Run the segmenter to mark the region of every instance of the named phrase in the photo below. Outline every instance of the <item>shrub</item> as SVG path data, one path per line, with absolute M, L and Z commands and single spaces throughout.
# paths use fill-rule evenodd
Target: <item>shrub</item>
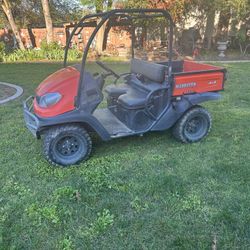
M 46 41 L 47 40 L 43 40 L 41 43 L 40 47 L 42 51 L 51 51 L 59 49 L 61 49 L 60 45 L 56 42 L 52 42 L 48 44 Z
M 0 62 L 4 61 L 5 56 L 6 52 L 5 42 L 4 44 L 4 42 L 0 42 Z
M 64 57 L 64 52 L 60 45 L 56 42 L 54 42 L 47 44 L 47 42 L 46 41 L 42 41 L 41 46 L 41 52 L 45 60 L 46 59 L 50 60 L 54 60 L 58 61 L 63 59 Z
M 6 50 L 4 43 L 0 43 L 0 61 L 7 62 L 13 62 L 32 61 L 43 60 L 58 61 L 62 61 L 64 58 L 64 50 L 57 42 L 53 42 L 53 43 L 48 44 L 44 40 L 41 44 L 41 49 L 14 50 L 14 51 L 7 53 Z M 75 61 L 81 58 L 82 54 L 76 47 L 74 47 L 68 51 L 68 60 L 71 61 Z
M 74 61 L 81 58 L 82 57 L 82 53 L 76 48 L 78 47 L 71 47 L 73 48 L 69 49 L 68 54 L 68 60 L 70 61 Z
M 31 61 L 44 59 L 43 58 L 40 52 L 41 51 L 30 49 L 28 50 L 15 50 L 11 53 L 7 54 L 4 61 L 7 62 L 12 62 L 27 61 Z

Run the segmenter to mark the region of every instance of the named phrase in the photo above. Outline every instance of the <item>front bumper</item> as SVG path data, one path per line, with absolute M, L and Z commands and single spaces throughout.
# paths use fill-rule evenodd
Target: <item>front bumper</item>
M 23 103 L 23 106 L 24 118 L 26 126 L 29 130 L 35 137 L 39 138 L 38 130 L 39 128 L 39 121 L 35 114 L 33 112 L 33 102 L 34 98 L 35 97 L 31 96 L 30 97 L 26 99 Z

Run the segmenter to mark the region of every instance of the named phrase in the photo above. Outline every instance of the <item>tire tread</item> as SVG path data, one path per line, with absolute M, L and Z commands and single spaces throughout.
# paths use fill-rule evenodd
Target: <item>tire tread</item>
M 75 164 L 77 164 L 88 159 L 90 155 L 92 148 L 92 142 L 91 138 L 88 133 L 83 127 L 76 125 L 61 125 L 63 126 L 58 126 L 48 129 L 44 135 L 43 146 L 43 152 L 44 156 L 48 162 L 54 166 L 63 166 L 63 164 L 58 164 L 53 154 L 50 153 L 50 145 L 52 140 L 54 139 L 61 133 L 69 131 L 73 131 L 83 135 L 85 138 L 87 142 L 87 152 L 82 158 L 78 160 Z
M 212 123 L 212 118 L 209 112 L 204 108 L 200 106 L 194 106 L 185 113 L 184 114 L 177 122 L 174 126 L 172 132 L 174 137 L 178 140 L 184 143 L 191 143 L 196 142 L 206 137 L 209 133 L 211 129 Z M 194 114 L 195 113 L 204 113 L 207 115 L 209 122 L 209 126 L 208 130 L 205 135 L 201 139 L 193 141 L 185 137 L 183 131 L 185 124 L 188 119 L 188 117 Z

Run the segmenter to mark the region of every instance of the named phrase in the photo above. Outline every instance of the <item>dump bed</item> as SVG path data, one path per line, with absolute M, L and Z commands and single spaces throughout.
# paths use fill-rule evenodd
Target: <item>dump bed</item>
M 226 79 L 226 69 L 219 67 L 211 65 L 203 64 L 192 61 L 179 61 L 173 63 L 173 71 L 174 81 L 173 96 L 179 96 L 187 94 L 197 93 L 212 92 L 216 92 L 224 89 L 224 82 Z

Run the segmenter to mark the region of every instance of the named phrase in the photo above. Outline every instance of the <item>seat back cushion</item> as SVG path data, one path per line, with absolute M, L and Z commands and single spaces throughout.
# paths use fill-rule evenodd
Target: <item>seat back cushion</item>
M 132 59 L 131 62 L 131 73 L 140 74 L 152 81 L 157 83 L 161 83 L 163 82 L 165 78 L 166 66 L 154 63 L 141 60 L 137 59 Z

